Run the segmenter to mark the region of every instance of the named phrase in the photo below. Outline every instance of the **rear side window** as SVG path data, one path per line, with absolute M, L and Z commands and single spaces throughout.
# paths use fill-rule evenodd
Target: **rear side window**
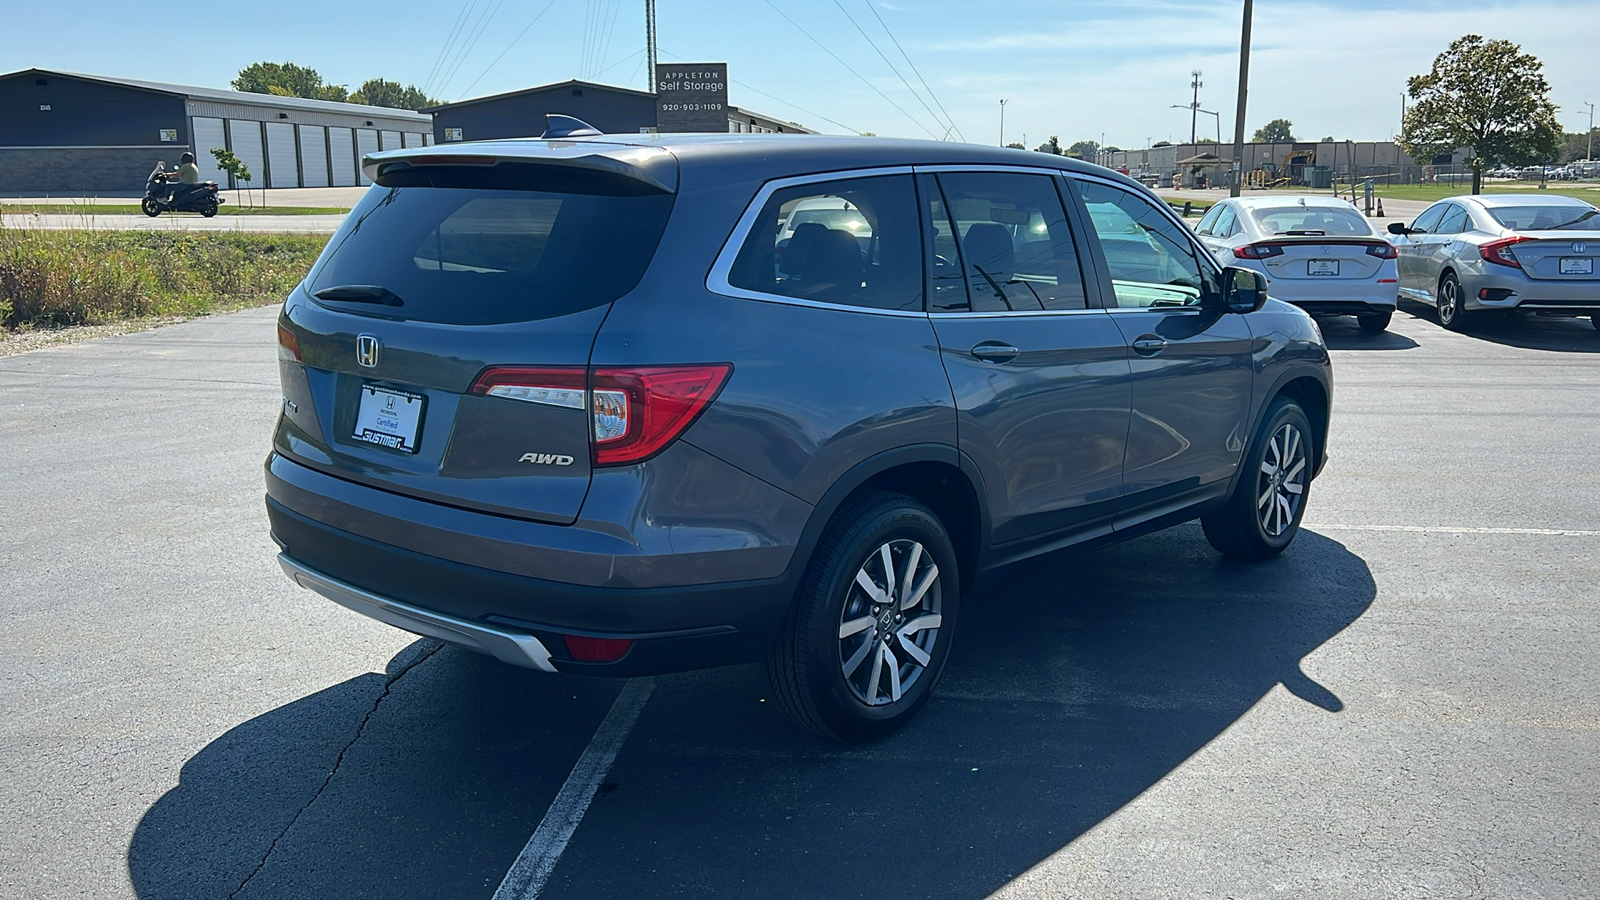
M 338 309 L 447 324 L 482 325 L 539 320 L 559 316 L 611 302 L 636 287 L 663 232 L 673 199 L 668 193 L 627 196 L 570 191 L 508 190 L 420 187 L 395 187 L 370 190 L 328 245 L 307 283 L 313 296 L 336 287 L 382 287 L 398 300 L 400 305 L 379 305 L 321 298 L 317 301 Z
M 730 286 L 760 293 L 863 308 L 917 311 L 922 309 L 920 224 L 911 176 L 880 176 L 812 183 L 776 190 L 764 205 L 738 253 L 728 277 Z
M 952 304 L 945 297 L 935 311 L 968 308 L 958 302 L 968 298 L 973 312 L 1083 309 L 1088 305 L 1073 240 L 1053 177 L 1043 175 L 995 172 L 991 173 L 943 173 L 937 176 L 944 204 L 930 211 L 933 218 L 948 213 L 961 271 L 966 281 L 967 297 Z M 935 254 L 933 280 L 941 284 L 941 269 L 952 265 L 940 245 L 946 225 L 934 223 Z

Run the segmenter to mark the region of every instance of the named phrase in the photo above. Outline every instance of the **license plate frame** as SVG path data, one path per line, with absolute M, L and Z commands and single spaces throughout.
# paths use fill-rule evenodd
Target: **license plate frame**
M 1307 263 L 1307 277 L 1338 277 L 1340 270 L 1340 261 L 1336 259 L 1309 259 Z
M 426 405 L 426 397 L 421 394 L 372 383 L 361 384 L 352 436 L 354 440 L 391 450 L 411 454 L 417 454 Z
M 1558 267 L 1559 275 L 1594 275 L 1594 257 L 1560 257 Z

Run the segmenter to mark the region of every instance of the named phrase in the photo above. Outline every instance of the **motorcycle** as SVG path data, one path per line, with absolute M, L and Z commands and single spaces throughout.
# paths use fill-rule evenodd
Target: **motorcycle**
M 218 193 L 218 185 L 214 182 L 206 182 L 196 185 L 184 185 L 177 181 L 177 175 L 165 172 L 165 162 L 158 162 L 147 181 L 146 194 L 141 203 L 141 208 L 145 215 L 154 218 L 165 212 L 197 212 L 209 219 L 217 214 L 220 204 L 226 202 Z

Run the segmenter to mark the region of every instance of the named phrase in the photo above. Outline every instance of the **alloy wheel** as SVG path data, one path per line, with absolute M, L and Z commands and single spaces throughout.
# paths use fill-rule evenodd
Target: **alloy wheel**
M 1459 288 L 1457 282 L 1452 278 L 1447 277 L 1440 282 L 1438 302 L 1438 315 L 1442 324 L 1449 325 L 1454 322 L 1459 312 Z
M 883 706 L 897 702 L 927 671 L 941 624 L 942 585 L 938 566 L 922 544 L 912 539 L 895 539 L 881 545 L 860 565 L 842 606 L 838 631 L 838 658 L 844 680 L 857 699 L 870 706 Z
M 1260 468 L 1257 493 L 1257 516 L 1263 531 L 1269 537 L 1276 538 L 1284 534 L 1295 522 L 1304 496 L 1307 459 L 1304 436 L 1293 424 L 1285 423 L 1275 431 L 1266 449 Z

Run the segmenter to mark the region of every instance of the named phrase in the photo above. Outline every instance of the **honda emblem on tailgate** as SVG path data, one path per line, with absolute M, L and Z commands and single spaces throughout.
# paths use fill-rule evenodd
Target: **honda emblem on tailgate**
M 1575 242 L 1572 246 L 1572 251 L 1577 254 L 1582 254 L 1586 252 L 1588 246 L 1583 242 Z
M 359 365 L 370 368 L 375 367 L 378 361 L 379 351 L 381 345 L 379 340 L 375 335 L 363 334 L 357 337 L 356 348 L 356 357 Z

